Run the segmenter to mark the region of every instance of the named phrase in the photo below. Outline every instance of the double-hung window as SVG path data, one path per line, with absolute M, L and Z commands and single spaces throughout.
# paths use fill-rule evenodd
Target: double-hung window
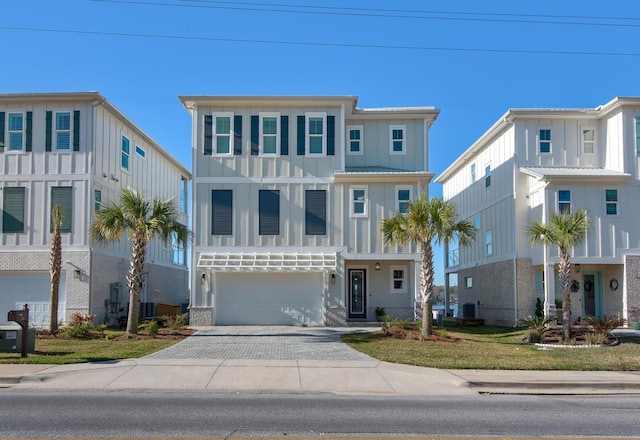
M 491 166 L 490 164 L 485 166 L 485 188 L 489 188 L 491 185 Z
M 615 189 L 605 189 L 606 211 L 606 215 L 618 215 L 618 191 Z
M 232 235 L 233 201 L 232 202 L 233 194 L 232 190 L 212 190 L 212 235 Z
M 351 202 L 350 207 L 350 217 L 368 217 L 368 186 L 352 186 L 350 189 Z
M 260 142 L 262 155 L 275 155 L 279 154 L 280 148 L 280 117 L 279 113 L 260 113 Z
M 539 129 L 539 137 L 538 141 L 539 147 L 539 153 L 551 153 L 551 129 Z
M 571 212 L 571 190 L 558 190 L 558 212 L 560 213 Z
M 471 183 L 474 183 L 476 180 L 476 165 L 477 164 L 473 163 L 470 165 L 470 169 Z
M 486 231 L 485 237 L 486 255 L 489 256 L 493 255 L 493 248 L 492 231 L 490 230 L 491 231 Z
M 406 126 L 402 125 L 393 125 L 389 127 L 390 145 L 390 155 L 402 155 L 406 154 Z
M 55 136 L 54 136 L 56 144 L 55 145 L 56 150 L 61 151 L 69 151 L 71 148 L 71 112 L 56 112 L 55 115 Z
M 326 190 L 305 190 L 305 235 L 326 235 L 326 217 L 327 212 L 326 205 Z
M 640 157 L 640 116 L 636 116 L 635 119 L 635 140 L 636 152 L 636 156 Z
M 280 194 L 279 190 L 259 190 L 259 235 L 279 235 L 279 228 Z
M 72 232 L 73 206 L 73 188 L 69 186 L 65 186 L 61 187 L 51 187 L 51 201 L 50 212 L 53 213 L 56 205 L 60 205 L 63 217 L 62 221 L 61 232 Z M 51 218 L 50 225 L 50 232 L 53 232 L 54 225 L 53 218 Z
M 126 136 L 122 135 L 121 138 L 121 168 L 128 171 L 129 169 L 130 144 L 130 140 Z
M 213 140 L 214 150 L 213 154 L 218 155 L 232 155 L 234 146 L 233 144 L 234 138 L 232 129 L 233 113 L 223 112 L 225 113 L 213 113 Z
M 171 236 L 172 263 L 178 265 L 184 266 L 186 261 L 186 251 L 185 247 L 182 242 L 178 241 L 178 234 L 172 231 Z
M 311 156 L 322 156 L 326 155 L 327 139 L 327 135 L 325 130 L 327 114 L 325 113 L 306 113 L 306 146 L 307 154 Z
M 407 293 L 407 266 L 396 266 L 394 265 L 390 266 L 391 278 L 390 283 L 391 281 L 390 289 L 391 293 Z
M 3 204 L 2 227 L 2 233 L 20 233 L 24 232 L 25 204 L 25 187 L 3 187 Z
M 363 147 L 363 125 L 353 125 L 347 127 L 347 132 L 348 136 L 347 143 L 347 155 L 360 155 L 364 154 Z
M 24 120 L 24 113 L 8 113 L 8 137 L 9 141 L 8 146 L 9 151 L 23 151 L 25 143 L 25 136 L 24 131 L 25 127 Z
M 596 133 L 594 128 L 581 128 L 581 136 L 582 150 L 583 154 L 594 154 L 595 152 Z
M 397 212 L 401 213 L 405 213 L 408 207 L 408 206 L 412 199 L 413 194 L 413 188 L 410 186 L 395 186 L 396 200 L 396 208 Z

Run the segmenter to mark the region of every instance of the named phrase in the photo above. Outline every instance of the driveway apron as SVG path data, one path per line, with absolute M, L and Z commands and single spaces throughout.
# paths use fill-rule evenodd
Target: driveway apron
M 374 329 L 309 327 L 273 326 L 221 326 L 204 328 L 178 344 L 148 356 L 147 359 L 241 359 L 264 360 L 327 360 L 350 361 L 370 361 L 374 359 L 351 348 L 341 340 L 340 334 L 357 332 L 367 332 Z

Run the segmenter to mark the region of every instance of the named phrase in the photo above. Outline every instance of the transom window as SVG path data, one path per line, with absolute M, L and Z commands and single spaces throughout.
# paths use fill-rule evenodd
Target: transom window
M 551 129 L 539 129 L 539 153 L 551 153 Z
M 143 148 L 138 145 L 136 145 L 135 148 L 136 154 L 142 158 L 145 158 L 146 156 L 146 152 Z
M 405 213 L 412 198 L 412 193 L 413 189 L 409 186 L 396 186 L 396 208 L 399 213 Z
M 306 146 L 308 155 L 326 155 L 326 134 L 325 130 L 326 120 L 326 113 L 306 113 L 306 130 L 307 134 L 306 139 Z
M 571 190 L 558 190 L 558 210 L 560 213 L 571 212 Z
M 214 127 L 213 132 L 214 136 L 213 143 L 215 149 L 213 154 L 222 155 L 231 155 L 233 152 L 233 136 L 232 127 L 233 113 L 213 113 L 213 123 Z
M 55 114 L 55 131 L 56 149 L 59 150 L 66 151 L 70 150 L 71 144 L 71 112 L 59 112 Z
M 351 196 L 351 206 L 350 213 L 351 217 L 368 217 L 368 186 L 355 186 L 350 188 Z
M 347 154 L 354 155 L 363 155 L 363 126 L 348 126 L 347 129 L 348 136 L 347 149 Z
M 618 205 L 618 191 L 614 189 L 605 189 L 606 209 L 606 215 L 618 215 L 617 209 Z
M 126 136 L 122 135 L 121 142 L 121 168 L 125 170 L 129 170 L 130 143 L 130 141 Z
M 278 154 L 280 141 L 280 121 L 279 114 L 272 113 L 274 114 L 260 114 L 260 144 L 262 147 L 262 155 L 274 155 Z
M 407 266 L 390 266 L 391 282 L 390 291 L 393 293 L 403 293 L 407 292 Z
M 406 126 L 402 125 L 394 125 L 389 128 L 390 138 L 390 155 L 399 155 L 406 154 Z
M 582 150 L 584 154 L 593 154 L 595 151 L 595 128 L 583 128 L 581 132 L 582 132 Z
M 24 117 L 23 113 L 8 113 L 8 123 L 9 151 L 22 151 L 24 148 Z

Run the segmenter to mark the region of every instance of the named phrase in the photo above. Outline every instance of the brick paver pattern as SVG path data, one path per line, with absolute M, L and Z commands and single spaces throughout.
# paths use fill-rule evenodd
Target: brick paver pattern
M 316 328 L 277 326 L 221 326 L 199 331 L 190 337 L 171 347 L 146 357 L 156 359 L 249 359 L 282 360 L 372 360 L 372 358 L 353 349 L 340 340 L 340 335 L 347 332 L 368 331 L 371 330 L 324 328 L 320 327 Z

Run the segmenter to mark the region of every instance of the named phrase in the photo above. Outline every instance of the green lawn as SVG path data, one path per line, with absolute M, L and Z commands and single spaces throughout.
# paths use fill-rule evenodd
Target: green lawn
M 29 353 L 27 358 L 21 358 L 19 353 L 0 353 L 0 364 L 25 363 L 30 364 L 68 364 L 103 361 L 141 357 L 163 349 L 177 343 L 180 339 L 153 338 L 144 340 L 122 339 L 113 339 L 123 335 L 123 331 L 106 330 L 104 335 L 109 335 L 110 339 L 94 334 L 92 338 L 82 339 L 71 339 L 55 338 L 51 339 L 37 338 L 35 342 L 35 353 Z
M 478 327 L 447 325 L 446 330 L 449 337 L 458 339 L 458 342 L 441 342 L 400 339 L 382 336 L 381 332 L 343 335 L 343 340 L 355 349 L 382 361 L 445 369 L 496 369 L 519 370 L 581 370 L 585 371 L 610 370 L 640 370 L 640 337 L 629 337 L 620 339 L 621 343 L 613 347 L 591 348 L 558 348 L 546 350 L 522 343 L 527 330 L 486 326 Z

